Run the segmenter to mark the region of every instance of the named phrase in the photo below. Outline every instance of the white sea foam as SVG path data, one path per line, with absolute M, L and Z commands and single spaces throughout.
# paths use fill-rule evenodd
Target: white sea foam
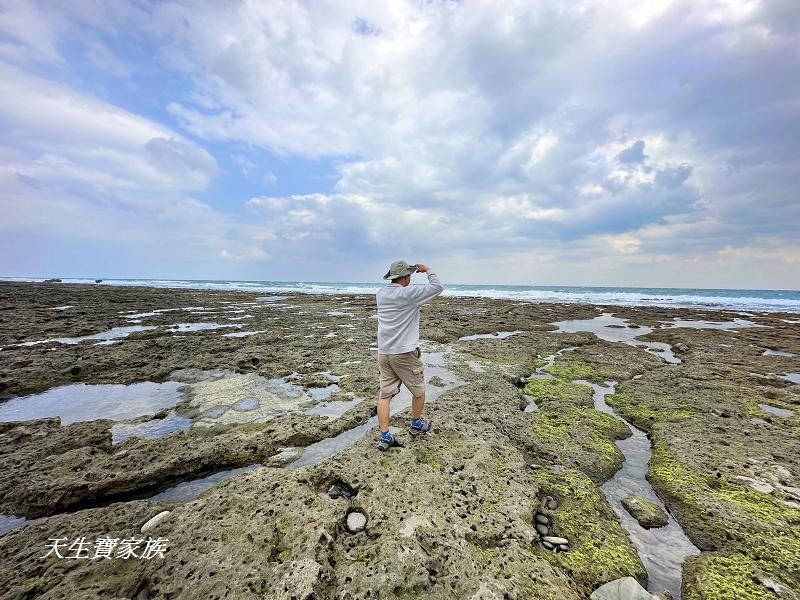
M 783 311 L 800 314 L 800 291 L 760 290 L 706 290 L 683 288 L 649 288 L 473 285 L 449 284 L 446 280 L 444 296 L 476 297 L 491 299 L 504 299 L 525 302 L 543 302 L 638 306 L 689 307 L 767 312 Z M 173 288 L 251 291 L 261 293 L 283 294 L 300 293 L 327 294 L 339 297 L 351 294 L 372 294 L 384 284 L 380 283 L 346 283 L 243 281 L 214 281 L 113 279 L 97 284 L 91 279 L 63 279 L 63 283 Z M 6 281 L 43 281 L 36 278 L 0 278 Z

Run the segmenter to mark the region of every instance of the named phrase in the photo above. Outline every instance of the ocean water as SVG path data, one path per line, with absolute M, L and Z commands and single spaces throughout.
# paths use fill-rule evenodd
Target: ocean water
M 445 283 L 444 296 L 481 297 L 522 301 L 637 306 L 690 307 L 744 311 L 800 313 L 800 290 L 701 289 L 681 288 L 595 287 L 561 286 L 479 285 L 451 284 Z M 93 279 L 63 279 L 63 283 L 72 283 L 99 285 L 115 285 L 224 290 L 239 290 L 270 293 L 313 293 L 337 295 L 373 293 L 385 283 L 242 281 L 208 280 L 105 279 L 101 284 L 95 284 Z M 40 278 L 0 278 L 6 281 L 44 281 Z

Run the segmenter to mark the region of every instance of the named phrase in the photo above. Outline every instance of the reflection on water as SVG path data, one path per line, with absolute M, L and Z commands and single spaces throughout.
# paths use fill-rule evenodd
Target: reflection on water
M 645 433 L 626 422 L 632 431 L 632 437 L 615 442 L 625 458 L 622 468 L 608 481 L 601 488 L 628 534 L 648 572 L 648 591 L 669 591 L 676 600 L 681 598 L 682 564 L 687 557 L 700 552 L 686 536 L 679 524 L 668 512 L 646 478 L 651 451 L 650 443 Z M 668 516 L 668 524 L 662 528 L 644 529 L 622 506 L 621 501 L 631 495 L 640 496 L 658 505 Z M 575 382 L 592 387 L 595 406 L 597 410 L 618 416 L 605 401 L 605 396 L 614 393 L 614 385 L 609 383 L 608 387 L 581 380 Z
M 142 382 L 129 385 L 113 384 L 99 384 L 91 385 L 80 383 L 56 387 L 42 393 L 13 398 L 0 406 L 0 421 L 24 421 L 49 417 L 60 417 L 63 424 L 100 419 L 127 420 L 155 413 L 165 408 L 171 408 L 181 400 L 182 396 L 179 390 L 182 386 L 180 382 L 168 381 L 164 383 Z
M 736 318 L 732 321 L 723 322 L 719 322 L 703 320 L 687 320 L 676 318 L 671 321 L 664 322 L 665 326 L 669 328 L 711 329 L 724 330 L 735 330 L 749 328 L 768 328 L 768 326 L 755 323 L 749 320 Z
M 168 332 L 177 333 L 211 330 L 226 328 L 241 328 L 242 324 L 222 324 L 206 322 L 202 322 L 198 323 L 182 323 L 176 324 L 167 329 Z
M 460 341 L 464 341 L 482 339 L 504 339 L 511 336 L 521 333 L 521 331 L 508 331 L 506 332 L 499 332 L 488 334 L 479 334 L 464 336 L 458 339 Z
M 24 518 L 11 515 L 6 515 L 0 514 L 0 536 L 1 536 L 11 531 L 18 529 L 31 522 Z
M 66 337 L 24 342 L 16 345 L 26 347 L 53 342 L 71 345 L 78 344 L 83 341 L 88 340 L 93 340 L 110 341 L 126 337 L 137 332 L 157 329 L 153 326 L 144 326 L 134 325 L 136 326 L 117 327 L 107 331 L 91 335 L 76 337 Z
M 587 332 L 592 333 L 600 339 L 611 342 L 619 342 L 634 346 L 645 347 L 646 351 L 660 357 L 668 363 L 673 364 L 681 363 L 680 359 L 674 356 L 671 345 L 661 342 L 644 341 L 637 338 L 653 332 L 652 328 L 643 326 L 639 327 L 629 327 L 628 320 L 615 317 L 609 313 L 604 313 L 592 319 L 578 320 L 568 320 L 550 323 L 558 327 L 558 333 L 568 333 Z
M 154 439 L 162 437 L 179 430 L 184 431 L 188 431 L 191 424 L 191 420 L 185 417 L 179 416 L 172 410 L 167 416 L 162 419 L 154 419 L 139 423 L 116 423 L 111 427 L 112 439 L 112 444 L 119 444 L 131 437 L 136 437 L 146 439 Z
M 204 492 L 224 480 L 253 471 L 262 467 L 261 463 L 249 466 L 218 472 L 203 478 L 190 481 L 183 482 L 171 488 L 167 489 L 149 498 L 154 501 L 173 502 L 185 503 L 196 499 Z
M 337 418 L 361 402 L 363 398 L 354 398 L 350 400 L 345 400 L 325 402 L 321 402 L 311 407 L 304 409 L 304 414 L 310 414 L 324 416 L 332 419 Z
M 784 409 L 765 404 L 758 404 L 759 408 L 763 411 L 779 417 L 792 417 L 796 414 L 792 410 Z

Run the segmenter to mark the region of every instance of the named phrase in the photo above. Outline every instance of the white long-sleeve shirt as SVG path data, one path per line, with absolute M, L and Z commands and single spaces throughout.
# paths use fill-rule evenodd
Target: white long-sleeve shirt
M 419 318 L 420 308 L 425 304 L 441 293 L 444 289 L 438 277 L 433 272 L 427 271 L 428 283 L 423 285 L 418 284 L 403 286 L 395 283 L 391 283 L 378 291 L 376 295 L 378 310 L 378 353 L 383 354 L 399 354 L 415 350 L 419 344 Z

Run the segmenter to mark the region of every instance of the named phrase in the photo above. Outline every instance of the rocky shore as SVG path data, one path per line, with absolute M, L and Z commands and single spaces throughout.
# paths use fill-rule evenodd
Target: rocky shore
M 632 537 L 600 490 L 626 462 L 619 444 L 632 434 L 623 418 L 647 434 L 652 448 L 646 479 L 699 552 L 685 560 L 680 594 L 687 600 L 800 599 L 800 389 L 787 374 L 800 372 L 800 326 L 797 315 L 530 303 L 472 298 L 439 298 L 424 309 L 421 329 L 434 433 L 416 441 L 406 435 L 408 410 L 399 410 L 391 420 L 403 445 L 386 453 L 377 453 L 372 422 L 376 388 L 374 298 L 369 296 L 272 295 L 255 293 L 4 282 L 0 286 L 0 532 L 0 596 L 4 598 L 214 598 L 363 599 L 367 598 L 584 599 L 609 582 L 630 576 L 646 587 L 649 575 Z M 168 539 L 167 551 L 151 560 L 113 558 L 43 558 L 52 539 L 130 539 L 138 536 Z M 565 334 L 553 323 L 568 320 L 589 321 L 609 312 L 621 320 L 603 331 L 630 330 L 630 343 L 602 339 L 587 329 Z M 630 512 L 642 509 L 646 535 L 658 536 L 664 516 L 637 499 Z M 590 384 L 616 383 L 604 400 L 619 416 L 598 410 Z M 179 498 L 171 489 L 211 476 L 198 495 Z M 127 409 L 125 415 L 109 409 L 108 396 Z M 632 588 L 628 579 L 613 591 Z

